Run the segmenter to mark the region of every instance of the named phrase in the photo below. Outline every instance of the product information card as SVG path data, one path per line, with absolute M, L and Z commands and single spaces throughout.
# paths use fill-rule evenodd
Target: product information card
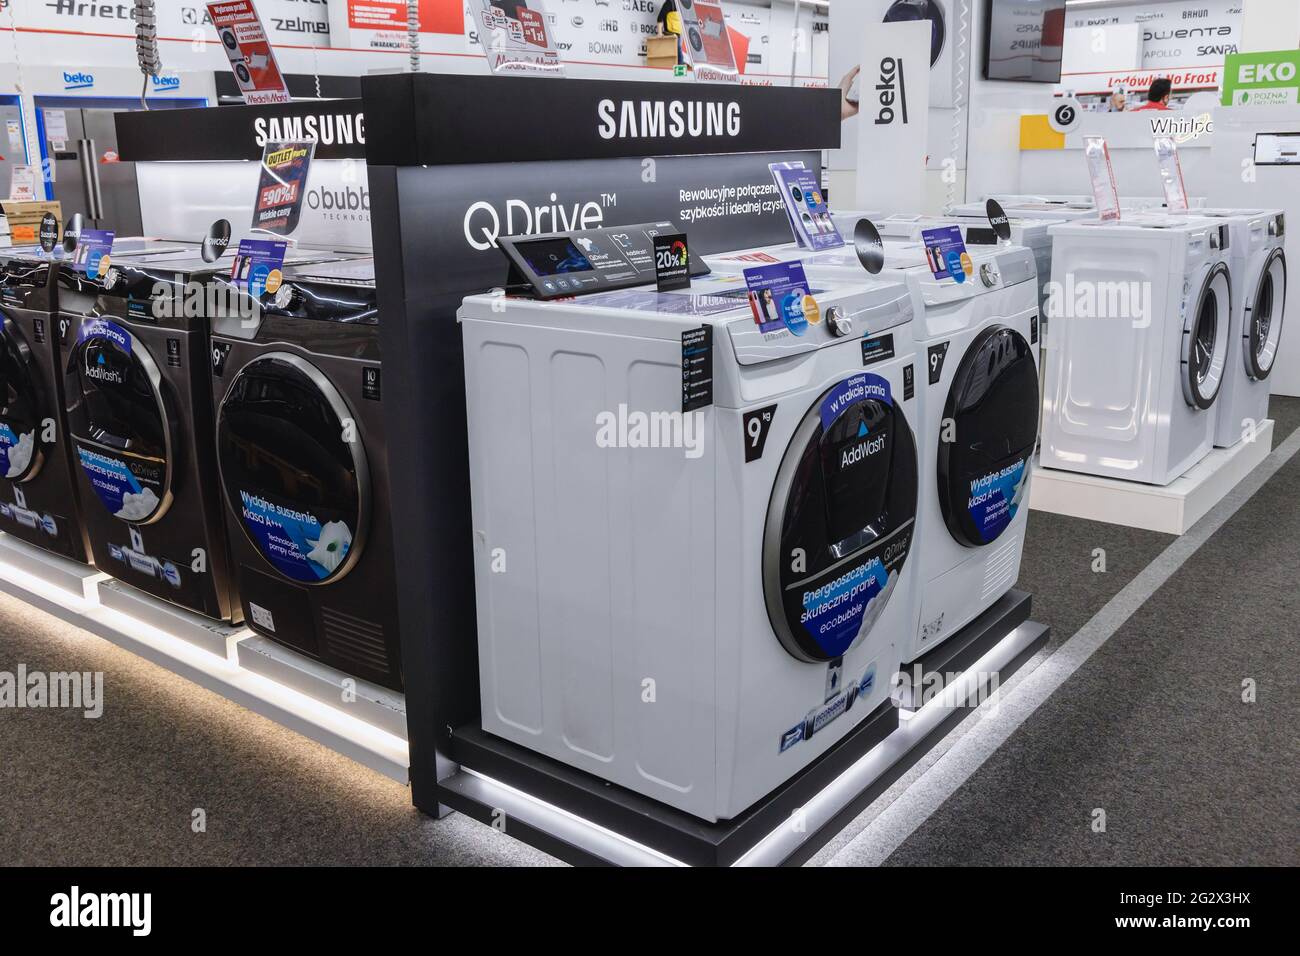
M 287 245 L 284 241 L 244 239 L 240 243 L 233 263 L 230 277 L 233 284 L 245 288 L 251 297 L 258 298 L 264 293 L 275 293 L 280 287 L 283 277 L 282 269 Z
M 801 164 L 777 163 L 769 166 L 783 201 L 795 236 L 801 246 L 813 250 L 820 250 L 844 246 L 844 240 L 833 221 L 815 173 Z
M 967 251 L 960 226 L 948 226 L 922 231 L 922 241 L 925 251 L 927 263 L 935 279 L 941 280 L 951 278 L 958 283 L 964 283 L 973 271 L 973 263 Z
M 81 229 L 73 261 L 75 267 L 83 272 L 89 278 L 99 278 L 106 274 L 110 266 L 110 253 L 115 235 L 113 230 Z
M 762 333 L 776 332 L 784 329 L 797 336 L 805 334 L 810 323 L 820 322 L 820 312 L 810 293 L 802 262 L 792 261 L 744 269 L 750 307 Z

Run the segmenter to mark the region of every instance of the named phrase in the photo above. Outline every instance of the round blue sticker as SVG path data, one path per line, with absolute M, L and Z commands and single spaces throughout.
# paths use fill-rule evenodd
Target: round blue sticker
M 781 314 L 786 326 L 793 335 L 800 336 L 804 334 L 808 326 L 808 322 L 803 309 L 803 292 L 799 291 L 790 293 L 783 298 L 781 304 Z
M 251 269 L 248 278 L 248 287 L 250 295 L 254 297 L 259 297 L 264 293 L 267 280 L 271 271 L 269 266 L 265 264 L 258 264 Z
M 955 250 L 951 250 L 946 253 L 946 259 L 949 271 L 958 284 L 964 283 L 966 279 L 966 275 L 961 260 L 961 254 Z
M 99 250 L 92 250 L 88 255 L 85 269 L 85 273 L 88 278 L 94 278 L 98 275 L 100 263 L 103 257 L 103 252 Z

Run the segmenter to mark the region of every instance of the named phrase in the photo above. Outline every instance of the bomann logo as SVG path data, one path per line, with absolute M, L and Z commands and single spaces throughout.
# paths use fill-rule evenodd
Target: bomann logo
M 65 84 L 65 90 L 74 90 L 87 89 L 93 87 L 95 80 L 93 75 L 85 72 L 70 73 L 65 71 L 63 77 Z
M 339 189 L 314 188 L 307 191 L 305 201 L 309 209 L 323 213 L 328 219 L 338 219 L 369 220 L 370 206 L 370 196 L 368 188 L 346 186 Z
M 547 204 L 534 205 L 517 198 L 507 199 L 501 209 L 487 201 L 477 201 L 468 207 L 463 219 L 463 232 L 468 245 L 477 251 L 485 251 L 496 247 L 500 235 L 513 236 L 598 228 L 604 225 L 604 209 L 601 202 L 594 201 L 566 203 L 560 202 L 556 193 L 551 193 Z M 617 195 L 607 194 L 601 197 L 606 206 L 617 205 Z
M 888 125 L 894 122 L 896 115 L 900 117 L 903 124 L 908 124 L 904 66 L 901 58 L 885 57 L 880 61 L 879 80 L 876 86 L 880 108 L 874 121 L 876 125 Z
M 738 102 L 692 102 L 680 100 L 621 100 L 603 99 L 597 104 L 598 124 L 597 131 L 602 139 L 643 139 L 667 137 L 677 139 L 687 137 L 738 137 L 741 129 L 741 110 Z

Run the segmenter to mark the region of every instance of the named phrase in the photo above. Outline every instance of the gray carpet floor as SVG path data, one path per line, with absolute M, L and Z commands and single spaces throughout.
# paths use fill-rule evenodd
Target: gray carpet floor
M 1300 863 L 1293 782 L 1300 777 L 1296 588 L 1300 562 L 1299 457 L 1279 473 L 888 859 L 890 864 L 1185 863 Z M 0 860 L 14 864 L 106 865 L 412 864 L 457 865 L 549 864 L 550 858 L 457 814 L 437 822 L 412 810 L 407 789 L 131 654 L 8 597 L 0 596 L 0 669 L 104 671 L 106 708 L 99 721 L 61 710 L 0 710 Z M 1067 639 L 1166 546 L 1168 536 L 1036 513 L 1030 522 L 1020 585 L 1034 592 L 1034 616 L 1053 627 L 1053 647 Z M 1300 426 L 1300 400 L 1274 400 L 1275 443 Z M 1257 703 L 1240 703 L 1240 684 L 1248 676 L 1258 683 Z M 1089 824 L 1095 807 L 1107 810 L 1107 832 L 1094 834 Z M 1092 572 L 1093 548 L 1106 549 L 1106 573 Z M 206 814 L 206 832 L 191 831 L 194 810 Z

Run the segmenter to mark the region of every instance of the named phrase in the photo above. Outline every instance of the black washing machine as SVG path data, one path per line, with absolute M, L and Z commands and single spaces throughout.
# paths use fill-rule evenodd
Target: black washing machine
M 58 265 L 38 247 L 0 250 L 0 450 L 0 530 L 69 559 L 89 563 L 90 557 L 62 414 L 63 380 L 58 353 L 58 327 L 56 313 Z
M 277 293 L 263 296 L 260 320 L 253 325 L 225 319 L 213 323 L 212 355 L 216 442 L 234 568 L 246 624 L 259 633 L 353 675 L 398 690 L 402 685 L 397 620 L 386 442 L 373 259 L 361 258 L 320 265 L 288 267 Z
M 190 251 L 169 255 L 125 255 L 115 249 L 106 274 L 88 276 L 70 265 L 63 266 L 59 301 L 66 417 L 91 552 L 98 568 L 141 590 L 211 618 L 239 622 L 240 611 L 229 572 L 213 447 L 208 351 L 208 318 L 201 308 L 184 308 L 184 290 L 202 287 L 217 268 Z

